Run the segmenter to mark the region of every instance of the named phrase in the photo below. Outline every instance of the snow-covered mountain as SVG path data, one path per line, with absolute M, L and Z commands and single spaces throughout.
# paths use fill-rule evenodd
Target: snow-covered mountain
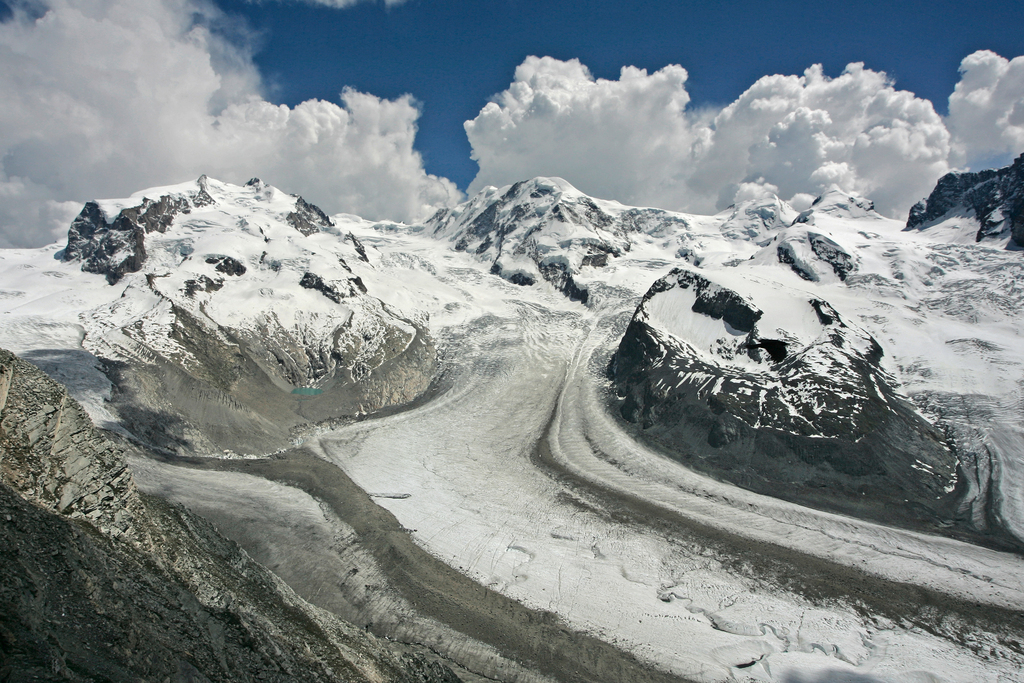
M 426 388 L 434 372 L 433 344 L 417 322 L 373 297 L 374 267 L 365 247 L 315 206 L 254 179 L 241 188 L 204 177 L 195 182 L 146 190 L 127 199 L 88 202 L 70 227 L 66 248 L 54 255 L 65 267 L 45 266 L 33 252 L 15 252 L 6 257 L 10 276 L 5 293 L 17 314 L 31 314 L 21 325 L 64 323 L 78 332 L 84 349 L 103 362 L 117 389 L 112 401 L 121 423 L 136 435 L 166 449 L 189 452 L 230 447 L 260 452 L 287 444 L 289 428 L 307 421 L 340 416 L 408 400 Z
M 952 172 L 942 177 L 928 198 L 912 206 L 905 229 L 930 232 L 936 239 L 961 242 L 976 242 L 987 241 L 1024 247 L 1024 153 L 1009 166 L 998 169 L 988 169 L 977 172 Z
M 732 267 L 740 273 L 679 268 L 657 281 L 643 298 L 614 357 L 611 372 L 623 400 L 620 410 L 625 419 L 642 424 L 646 437 L 689 465 L 755 491 L 863 517 L 932 527 L 950 523 L 955 516 L 957 460 L 941 432 L 922 418 L 898 387 L 896 379 L 880 365 L 885 351 L 875 338 L 853 320 L 847 321 L 831 304 L 803 288 L 775 285 L 768 288 L 753 268 Z
M 599 270 L 640 243 L 659 243 L 668 254 L 687 254 L 723 246 L 727 241 L 719 231 L 704 228 L 715 223 L 707 218 L 649 208 L 628 207 L 617 202 L 590 198 L 561 178 L 536 178 L 501 188 L 488 187 L 466 202 L 453 209 L 442 209 L 427 221 L 426 229 L 436 237 L 450 242 L 455 250 L 471 252 L 491 265 L 491 272 L 517 284 L 529 286 L 544 280 L 573 300 L 587 303 L 589 290 L 580 281 L 581 273 L 600 279 Z
M 456 251 L 467 251 L 491 266 L 491 272 L 513 283 L 527 286 L 546 281 L 573 300 L 588 303 L 592 284 L 604 285 L 603 269 L 630 252 L 667 263 L 682 262 L 699 264 L 703 261 L 745 258 L 763 241 L 775 237 L 779 230 L 807 219 L 811 212 L 801 214 L 775 195 L 745 201 L 714 216 L 693 215 L 652 208 L 626 206 L 617 202 L 589 197 L 561 178 L 537 178 L 501 188 L 488 187 L 459 207 L 441 210 L 427 221 L 424 228 L 435 237 L 449 242 Z M 821 214 L 831 212 L 833 198 L 827 193 L 814 208 Z M 779 248 L 793 251 L 788 243 Z

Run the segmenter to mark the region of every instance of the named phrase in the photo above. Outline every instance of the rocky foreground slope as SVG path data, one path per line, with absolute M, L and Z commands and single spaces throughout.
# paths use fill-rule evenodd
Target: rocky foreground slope
M 283 582 L 255 562 L 202 518 L 137 490 L 122 450 L 104 437 L 63 387 L 7 351 L 0 350 L 0 679 L 6 681 L 52 680 L 89 681 L 391 681 L 407 683 L 449 683 L 459 679 L 439 664 L 393 654 L 383 642 L 298 598 Z

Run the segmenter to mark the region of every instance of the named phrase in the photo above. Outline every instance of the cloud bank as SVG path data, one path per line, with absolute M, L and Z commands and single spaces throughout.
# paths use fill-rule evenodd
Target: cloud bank
M 453 182 L 427 174 L 414 145 L 419 110 L 411 96 L 390 100 L 344 88 L 337 102 L 311 100 L 290 108 L 266 100 L 246 28 L 205 0 L 21 0 L 0 24 L 0 246 L 37 246 L 63 237 L 71 219 L 87 199 L 123 196 L 147 187 L 184 181 L 204 173 L 235 183 L 257 176 L 290 192 L 300 193 L 330 212 L 351 212 L 373 219 L 414 220 L 462 198 Z M 706 213 L 771 191 L 802 207 L 831 184 L 871 197 L 882 212 L 899 219 L 948 170 L 1003 161 L 1024 151 L 1024 56 L 1010 60 L 984 50 L 965 57 L 945 119 L 927 101 L 897 89 L 887 75 L 853 63 L 832 79 L 814 65 L 801 75 L 762 77 L 732 103 L 720 109 L 693 109 L 686 87 L 687 70 L 673 64 L 655 72 L 625 66 L 616 80 L 596 79 L 580 61 L 529 56 L 516 70 L 513 82 L 464 127 L 481 170 L 469 190 L 545 175 L 562 176 L 589 194 L 635 204 Z M 343 8 L 359 0 L 306 0 Z
M 256 175 L 286 191 L 300 193 L 330 212 L 352 212 L 371 218 L 412 220 L 461 197 L 453 183 L 427 174 L 413 144 L 419 111 L 410 96 L 389 100 L 345 89 L 338 104 L 312 99 L 293 108 L 271 104 L 262 97 L 260 80 L 243 30 L 211 5 L 195 0 L 47 0 L 43 13 L 16 9 L 12 19 L 0 25 L 0 90 L 6 99 L 0 113 L 0 246 L 36 246 L 61 237 L 83 201 L 95 198 L 124 196 L 149 186 L 180 182 L 203 174 L 238 183 Z
M 871 197 L 881 212 L 904 219 L 911 204 L 929 193 L 939 176 L 975 158 L 1024 151 L 1024 57 L 1009 61 L 990 52 L 978 52 L 963 60 L 961 81 L 950 100 L 950 118 L 938 116 L 930 102 L 898 89 L 886 75 L 852 63 L 836 78 L 828 78 L 816 64 L 799 76 L 765 76 L 732 103 L 718 111 L 688 111 L 687 72 L 674 64 L 652 74 L 627 66 L 616 80 L 595 79 L 579 61 L 529 57 L 516 70 L 513 83 L 464 125 L 480 170 L 469 191 L 539 175 L 562 176 L 588 193 L 629 203 L 700 212 L 717 211 L 740 199 L 771 191 L 801 206 L 832 184 Z

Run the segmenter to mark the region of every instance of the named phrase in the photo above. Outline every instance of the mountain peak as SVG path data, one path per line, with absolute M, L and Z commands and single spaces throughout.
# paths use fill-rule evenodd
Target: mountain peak
M 722 230 L 725 236 L 736 239 L 747 239 L 757 241 L 766 238 L 766 233 L 789 226 L 796 220 L 798 213 L 794 208 L 774 194 L 741 201 L 717 215 L 724 219 Z
M 609 260 L 629 251 L 636 234 L 669 233 L 688 225 L 686 216 L 659 209 L 628 207 L 614 201 L 592 198 L 559 177 L 537 177 L 500 188 L 488 187 L 466 202 L 453 209 L 439 211 L 426 224 L 434 236 L 453 242 L 455 250 L 469 252 L 491 261 L 491 272 L 517 284 L 532 285 L 543 279 L 571 298 L 586 303 L 589 293 L 574 280 L 583 267 L 605 267 Z
M 854 218 L 881 217 L 875 210 L 873 202 L 856 194 L 845 191 L 833 183 L 829 188 L 814 200 L 810 209 L 801 213 L 801 216 L 808 215 L 812 212 L 822 213 L 841 218 Z
M 196 181 L 148 189 L 126 198 L 88 201 L 70 227 L 63 261 L 81 261 L 83 271 L 106 275 L 109 284 L 116 284 L 128 273 L 140 271 L 147 258 L 147 234 L 166 233 L 182 222 L 181 216 L 193 216 L 193 225 L 219 221 L 215 215 L 204 219 L 196 214 L 215 206 L 230 206 L 242 215 L 261 216 L 262 222 L 285 223 L 305 236 L 334 227 L 334 223 L 322 210 L 297 195 L 288 195 L 255 178 L 242 186 L 231 185 L 202 175 Z

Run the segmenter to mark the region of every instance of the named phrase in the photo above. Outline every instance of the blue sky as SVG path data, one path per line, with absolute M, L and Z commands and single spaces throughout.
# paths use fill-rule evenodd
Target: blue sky
M 389 99 L 410 92 L 422 108 L 416 147 L 423 153 L 426 171 L 451 178 L 464 190 L 477 172 L 461 123 L 474 117 L 491 96 L 507 88 L 516 66 L 528 55 L 577 58 L 597 77 L 617 79 L 620 67 L 630 65 L 653 71 L 677 63 L 689 71 L 687 86 L 694 106 L 728 104 L 764 74 L 800 74 L 812 64 L 821 63 L 827 75 L 837 76 L 849 62 L 860 62 L 895 79 L 896 86 L 929 100 L 944 115 L 961 59 L 980 48 L 1011 58 L 1024 54 L 1024 5 L 1018 0 L 977 3 L 945 0 L 890 3 L 851 1 L 831 6 L 805 1 L 686 2 L 663 0 L 629 3 L 600 0 L 569 2 L 530 0 L 411 0 L 395 6 L 369 1 L 343 8 L 289 2 L 216 0 L 224 10 L 243 17 L 258 34 L 255 60 L 266 80 L 271 100 L 292 105 L 313 97 L 334 100 L 344 85 Z

